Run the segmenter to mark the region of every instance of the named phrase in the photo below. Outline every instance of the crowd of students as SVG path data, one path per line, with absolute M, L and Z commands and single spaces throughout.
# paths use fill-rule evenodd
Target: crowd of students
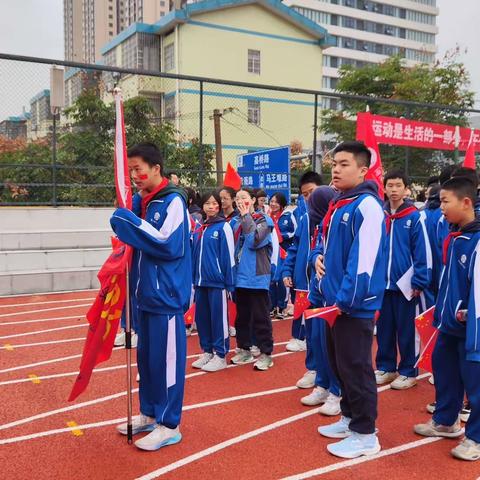
M 290 209 L 282 193 L 273 194 L 267 206 L 265 192 L 242 187 L 238 192 L 229 187 L 205 193 L 199 201 L 193 189 L 184 190 L 166 180 L 161 152 L 152 144 L 140 144 L 128 152 L 130 172 L 139 192 L 135 197 L 132 211 L 117 208 L 111 219 L 112 228 L 120 239 L 134 247 L 131 278 L 133 324 L 138 336 L 138 361 L 140 380 L 140 415 L 134 417 L 133 433 L 146 431 L 150 434 L 135 442 L 140 449 L 153 450 L 181 441 L 179 428 L 184 388 L 186 337 L 195 323 L 202 353 L 191 366 L 212 373 L 226 368 L 231 336 L 236 336 L 236 348 L 230 363 L 239 365 L 252 363 L 255 370 L 265 371 L 274 366 L 272 318 L 289 318 L 288 304 L 307 299 L 312 307 L 337 306 L 339 314 L 332 327 L 322 318 L 305 319 L 304 314 L 292 319 L 292 338 L 285 347 L 291 351 L 305 351 L 305 372 L 296 387 L 313 390 L 301 399 L 302 405 L 319 406 L 320 414 L 341 417 L 337 422 L 317 428 L 320 435 L 337 440 L 326 448 L 337 457 L 350 458 L 378 453 L 381 449 L 377 433 L 377 385 L 390 383 L 392 390 L 404 390 L 416 386 L 420 346 L 414 318 L 435 304 L 434 324 L 440 330 L 433 354 L 435 401 L 426 407 L 434 418 L 413 428 L 420 436 L 466 437 L 452 451 L 453 456 L 466 460 L 480 459 L 480 229 L 477 173 L 471 169 L 448 165 L 439 177 L 429 179 L 426 205 L 413 204 L 408 178 L 400 171 L 387 172 L 383 180 L 387 200 L 380 199 L 376 182 L 365 180 L 370 164 L 371 154 L 362 142 L 342 142 L 333 150 L 331 186 L 322 186 L 321 176 L 311 171 L 301 176 L 296 209 Z M 185 328 L 184 313 L 195 303 L 195 317 Z M 375 329 L 378 348 L 373 368 L 372 349 Z M 236 307 L 236 318 L 231 319 L 232 301 Z M 128 426 L 120 425 L 117 430 L 125 434 Z

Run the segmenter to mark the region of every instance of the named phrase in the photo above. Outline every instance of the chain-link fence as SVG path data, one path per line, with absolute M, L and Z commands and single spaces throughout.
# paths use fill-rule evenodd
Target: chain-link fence
M 329 165 L 324 156 L 340 138 L 355 138 L 354 112 L 370 109 L 373 113 L 467 126 L 470 116 L 480 114 L 480 110 L 460 110 L 446 106 L 287 88 L 270 85 L 259 85 L 96 65 L 89 65 L 0 54 L 0 205 L 111 205 L 114 198 L 113 171 L 113 140 L 115 120 L 112 91 L 115 86 L 121 87 L 124 98 L 126 134 L 128 147 L 140 141 L 152 141 L 161 147 L 165 154 L 167 171 L 175 171 L 183 184 L 201 191 L 215 186 L 223 176 L 224 166 L 229 162 L 236 167 L 237 155 L 289 145 L 291 153 L 291 179 L 292 193 L 297 193 L 297 180 L 303 171 L 313 168 L 323 174 L 325 181 L 329 181 Z M 428 176 L 437 173 L 444 165 L 458 160 L 458 153 L 384 145 L 380 145 L 384 168 L 398 167 L 405 170 L 418 185 L 422 185 Z M 54 117 L 51 112 L 49 71 L 53 64 L 64 68 L 65 105 Z

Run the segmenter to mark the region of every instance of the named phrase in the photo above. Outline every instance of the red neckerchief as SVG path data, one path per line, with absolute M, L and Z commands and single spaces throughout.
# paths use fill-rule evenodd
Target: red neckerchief
M 330 201 L 328 209 L 323 220 L 322 236 L 325 242 L 327 232 L 330 225 L 331 220 L 336 210 L 340 208 L 353 202 L 358 197 L 354 197 L 340 200 L 335 203 L 333 201 Z
M 317 225 L 314 230 L 313 235 L 311 241 L 311 250 L 313 250 L 316 246 L 318 238 L 319 232 L 319 226 Z
M 169 179 L 165 177 L 159 185 L 150 193 L 149 193 L 143 197 L 142 196 L 141 207 L 141 218 L 145 220 L 147 206 L 154 197 L 157 194 L 164 188 L 169 184 Z
M 234 238 L 235 243 L 237 243 L 238 239 L 239 239 L 242 232 L 242 227 L 241 222 L 240 220 L 237 230 L 235 231 Z M 255 213 L 251 214 L 254 221 L 259 219 L 262 218 L 263 218 L 263 214 L 259 213 Z M 241 215 L 240 218 L 242 218 Z
M 225 217 L 226 221 L 229 222 L 236 216 L 236 212 L 234 209 L 229 215 Z
M 446 265 L 447 261 L 448 248 L 452 239 L 462 234 L 461 230 L 456 232 L 450 232 L 444 241 L 443 246 L 443 264 Z
M 390 214 L 386 213 L 386 228 L 387 234 L 389 234 L 391 228 L 392 220 L 396 219 L 403 218 L 417 211 L 417 208 L 414 206 L 410 206 L 399 212 L 394 214 Z
M 275 231 L 276 231 L 279 243 L 280 245 L 283 241 L 283 237 L 280 231 L 280 229 L 278 223 L 281 216 L 283 212 L 283 210 L 281 210 L 277 213 L 270 212 L 270 216 L 274 224 Z M 280 253 L 280 258 L 284 260 L 287 256 L 287 252 L 280 246 L 279 245 Z

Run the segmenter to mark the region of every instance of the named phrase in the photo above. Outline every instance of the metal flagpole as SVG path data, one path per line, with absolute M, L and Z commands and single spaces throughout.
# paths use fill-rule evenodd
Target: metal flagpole
M 132 444 L 133 440 L 132 415 L 132 360 L 131 351 L 132 347 L 131 342 L 132 335 L 131 334 L 130 290 L 129 285 L 129 265 L 127 262 L 126 269 L 126 285 L 125 310 L 126 314 L 125 316 L 126 320 L 125 325 L 125 347 L 126 355 L 127 377 L 127 440 L 128 444 Z

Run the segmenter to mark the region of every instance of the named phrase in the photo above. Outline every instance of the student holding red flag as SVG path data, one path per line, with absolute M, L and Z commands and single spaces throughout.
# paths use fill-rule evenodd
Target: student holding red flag
M 192 277 L 190 243 L 190 222 L 187 210 L 187 199 L 184 191 L 170 183 L 164 175 L 164 160 L 161 152 L 153 143 L 142 143 L 128 151 L 128 167 L 141 196 L 140 217 L 127 208 L 117 208 L 111 219 L 111 225 L 118 238 L 134 248 L 130 286 L 132 294 L 136 297 L 139 340 L 137 349 L 138 367 L 141 379 L 139 392 L 140 402 L 140 415 L 133 418 L 133 433 L 150 432 L 150 434 L 135 442 L 138 448 L 146 450 L 156 450 L 164 446 L 177 443 L 182 439 L 179 429 L 184 393 L 186 350 L 186 338 L 183 313 L 190 297 Z M 118 425 L 118 432 L 127 435 L 127 424 Z
M 398 390 L 407 389 L 416 385 L 416 378 L 418 371 L 415 366 L 419 351 L 416 341 L 415 316 L 427 309 L 424 291 L 430 286 L 432 271 L 432 255 L 425 222 L 425 215 L 420 213 L 415 206 L 405 200 L 406 193 L 409 185 L 406 175 L 400 171 L 390 171 L 384 178 L 385 189 L 388 199 L 385 205 L 388 253 L 387 268 L 387 284 L 382 306 L 377 324 L 377 338 L 378 348 L 376 358 L 376 381 L 378 385 L 391 382 L 391 388 Z M 400 356 L 400 360 L 397 367 L 397 343 Z
M 319 427 L 318 432 L 323 436 L 344 440 L 327 446 L 329 453 L 344 458 L 351 458 L 378 453 L 380 449 L 375 427 L 377 412 L 377 390 L 372 363 L 372 349 L 375 312 L 380 309 L 386 285 L 385 225 L 382 205 L 378 197 L 378 188 L 374 182 L 364 180 L 370 166 L 371 153 L 364 143 L 353 141 L 340 143 L 333 151 L 332 183 L 340 192 L 323 219 L 321 244 L 312 252 L 311 261 L 317 275 L 311 286 L 310 299 L 313 305 L 337 306 L 341 311 L 333 327 L 327 330 L 327 341 L 331 366 L 339 381 L 342 394 L 341 407 L 342 418 L 334 424 Z
M 461 426 L 459 413 L 462 409 L 465 391 L 470 402 L 471 412 L 465 428 L 465 437 L 461 443 L 451 451 L 453 456 L 465 460 L 480 460 L 480 266 L 480 219 L 475 217 L 474 206 L 476 198 L 476 187 L 467 177 L 455 177 L 444 183 L 440 195 L 442 211 L 446 219 L 455 227 L 444 242 L 444 271 L 442 277 L 434 315 L 434 325 L 439 331 L 432 357 L 433 372 L 435 379 L 436 405 L 433 417 L 428 423 L 415 425 L 414 430 L 417 434 L 429 437 L 444 437 L 455 438 L 463 435 L 464 430 Z

